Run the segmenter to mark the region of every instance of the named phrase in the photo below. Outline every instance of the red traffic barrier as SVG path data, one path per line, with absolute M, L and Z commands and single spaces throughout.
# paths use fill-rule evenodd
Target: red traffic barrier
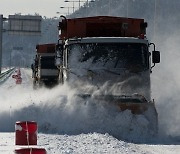
M 19 121 L 17 123 L 16 121 L 15 127 L 15 131 L 16 133 L 15 137 L 16 137 L 15 141 L 15 145 L 37 145 L 37 132 L 38 126 L 37 128 L 37 123 L 33 121 Z
M 12 78 L 19 79 L 17 78 L 21 78 L 21 76 L 19 75 L 12 75 Z
M 41 148 L 24 148 L 22 149 L 17 149 L 15 150 L 15 154 L 46 154 L 46 150 Z
M 19 70 L 18 68 L 17 75 L 21 76 L 21 73 L 20 68 Z
M 16 79 L 16 84 L 21 84 L 22 82 L 21 73 L 20 69 L 19 69 L 14 72 L 18 73 L 15 75 L 11 75 L 13 76 L 11 77 Z
M 17 78 L 16 79 L 16 84 L 21 84 L 22 83 L 22 79 L 23 78 L 19 77 Z
M 13 76 L 11 77 L 16 79 L 18 76 L 16 75 L 11 75 Z

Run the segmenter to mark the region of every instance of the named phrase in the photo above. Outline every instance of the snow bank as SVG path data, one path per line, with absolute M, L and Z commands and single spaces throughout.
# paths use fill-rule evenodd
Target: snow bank
M 118 154 L 116 153 L 125 154 L 133 153 L 135 154 L 144 153 L 148 150 L 142 150 L 138 147 L 133 144 L 124 142 L 125 141 L 120 141 L 107 134 L 102 134 L 94 133 L 75 135 L 70 136 L 66 135 L 48 134 L 43 134 L 39 133 L 38 136 L 38 146 L 31 146 L 29 147 L 38 148 L 42 148 L 46 149 L 47 153 L 50 154 L 84 154 L 86 153 L 91 154 L 95 153 Z M 15 133 L 0 133 L 0 138 L 1 142 L 0 147 L 0 153 L 7 154 L 12 154 L 15 149 L 19 149 L 26 148 L 26 146 L 16 146 L 14 145 Z
M 86 153 L 90 154 L 91 153 L 119 153 L 123 154 L 128 153 L 138 153 L 136 148 L 131 147 L 128 143 L 121 141 L 119 141 L 111 136 L 110 136 L 107 134 L 102 135 L 104 134 L 92 133 L 94 134 L 85 134 L 69 136 L 65 135 L 49 135 L 49 137 L 46 136 L 42 134 L 41 135 L 44 139 L 45 140 L 41 141 L 41 145 L 48 143 L 55 143 L 53 144 L 52 145 L 50 144 L 46 145 L 47 149 L 48 152 L 51 153 L 57 153 L 55 154 L 64 153 L 82 154 Z M 56 143 L 53 141 L 58 141 Z M 53 148 L 56 147 L 57 147 L 57 149 Z

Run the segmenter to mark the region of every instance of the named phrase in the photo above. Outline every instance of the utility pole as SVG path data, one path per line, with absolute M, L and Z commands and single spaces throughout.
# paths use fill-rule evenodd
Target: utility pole
M 109 15 L 111 15 L 111 0 L 109 0 Z
M 2 60 L 2 42 L 3 28 L 3 15 L 0 15 L 0 74 L 1 74 Z
M 156 24 L 157 20 L 157 0 L 154 0 L 154 29 L 153 36 L 155 41 L 156 39 L 156 28 L 157 22 Z
M 127 10 L 126 15 L 128 19 L 129 13 L 129 0 L 127 0 Z

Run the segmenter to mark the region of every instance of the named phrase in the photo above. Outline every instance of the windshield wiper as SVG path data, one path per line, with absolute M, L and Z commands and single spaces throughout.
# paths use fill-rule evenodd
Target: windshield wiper
M 122 74 L 118 73 L 105 69 L 102 69 L 105 71 L 109 73 L 117 75 L 121 75 Z

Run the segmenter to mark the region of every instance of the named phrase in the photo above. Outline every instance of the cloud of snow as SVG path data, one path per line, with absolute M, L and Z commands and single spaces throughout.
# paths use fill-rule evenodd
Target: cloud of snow
M 140 115 L 135 115 L 130 113 L 132 112 L 127 110 L 121 113 L 117 106 L 110 105 L 103 101 L 96 101 L 90 98 L 84 99 L 84 98 L 75 96 L 76 91 L 72 90 L 68 85 L 58 86 L 52 89 L 48 89 L 44 88 L 37 90 L 32 90 L 32 83 L 28 81 L 25 75 L 27 72 L 22 74 L 25 81 L 21 85 L 17 85 L 13 84 L 14 79 L 9 79 L 3 86 L 7 85 L 7 87 L 5 88 L 0 87 L 0 91 L 2 95 L 0 95 L 0 102 L 3 102 L 2 107 L 0 110 L 0 130 L 5 132 L 10 131 L 10 132 L 14 131 L 15 121 L 36 121 L 38 124 L 38 128 L 39 132 L 50 133 L 66 134 L 71 135 L 85 133 L 91 133 L 96 132 L 106 134 L 104 133 L 108 133 L 118 138 L 125 139 L 132 141 L 138 141 L 147 140 L 149 131 L 152 132 L 148 128 L 150 124 L 146 116 Z
M 154 68 L 152 76 L 152 94 L 156 101 L 156 104 L 159 116 L 159 131 L 162 136 L 166 135 L 175 137 L 180 136 L 180 119 L 179 115 L 180 105 L 180 99 L 179 95 L 180 89 L 180 78 L 179 67 L 180 51 L 179 53 L 180 47 L 179 48 L 180 37 L 179 39 L 180 32 L 177 31 L 177 32 L 169 34 L 163 42 L 160 38 L 158 39 L 157 44 L 158 49 L 161 51 L 161 63 Z

